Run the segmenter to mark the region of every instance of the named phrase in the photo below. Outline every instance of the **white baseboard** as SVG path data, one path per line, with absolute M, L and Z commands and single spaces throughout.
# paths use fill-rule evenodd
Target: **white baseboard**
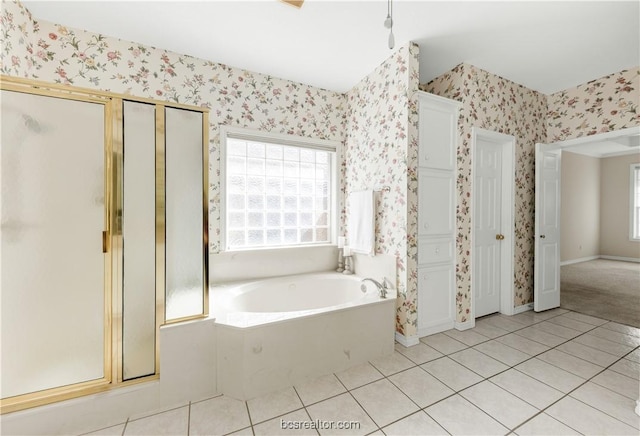
M 589 261 L 598 259 L 602 257 L 603 256 L 596 255 L 595 256 L 591 256 L 570 260 L 564 261 L 560 263 L 560 266 L 562 266 L 574 264 Z
M 419 338 L 442 332 L 444 331 L 453 329 L 455 324 L 454 321 L 447 321 L 442 323 L 441 323 L 427 327 L 422 328 L 418 329 L 418 333 L 417 335 Z
M 395 340 L 402 345 L 406 347 L 414 346 L 415 345 L 419 344 L 419 337 L 417 336 L 410 336 L 408 337 L 395 331 Z
M 631 262 L 635 262 L 640 263 L 640 258 L 624 257 L 615 256 L 601 255 L 600 258 L 609 260 L 613 260 Z
M 596 256 L 592 256 L 576 259 L 565 261 L 560 263 L 560 266 L 562 266 L 589 261 L 599 259 L 615 260 L 619 261 L 634 262 L 640 263 L 640 258 L 628 257 L 615 256 L 603 255 L 598 255 Z
M 475 327 L 475 319 L 470 319 L 464 322 L 458 322 L 456 321 L 454 325 L 455 329 L 461 331 L 471 329 Z
M 514 308 L 514 315 L 528 311 L 534 310 L 533 309 L 534 307 L 534 303 L 527 303 L 529 304 L 522 305 Z

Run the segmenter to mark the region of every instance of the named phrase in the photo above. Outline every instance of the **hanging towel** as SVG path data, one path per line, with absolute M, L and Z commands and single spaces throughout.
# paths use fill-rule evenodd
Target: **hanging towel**
M 349 196 L 349 207 L 348 230 L 349 246 L 353 252 L 374 255 L 375 245 L 375 199 L 373 190 L 352 192 Z

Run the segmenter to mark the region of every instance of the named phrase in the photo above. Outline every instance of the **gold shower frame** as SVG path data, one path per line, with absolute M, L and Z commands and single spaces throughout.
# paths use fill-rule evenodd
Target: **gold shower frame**
M 102 378 L 0 399 L 0 414 L 4 414 L 159 379 L 160 375 L 160 326 L 208 317 L 209 311 L 208 276 L 208 234 L 209 108 L 200 107 L 66 85 L 50 83 L 29 79 L 11 77 L 2 75 L 0 79 L 0 89 L 49 97 L 103 104 L 105 117 L 104 121 L 105 203 L 105 230 L 103 234 L 103 249 L 105 253 L 104 280 L 105 321 L 104 330 L 104 374 Z M 123 202 L 123 104 L 125 100 L 156 105 L 155 135 L 155 166 L 156 170 L 155 215 L 156 224 L 155 239 L 156 248 L 155 373 L 131 380 L 123 381 L 123 349 L 122 330 L 123 272 L 121 267 L 123 259 L 123 239 L 118 216 L 122 216 Z M 202 113 L 202 198 L 203 308 L 202 313 L 178 319 L 166 320 L 165 313 L 165 107 L 188 110 Z

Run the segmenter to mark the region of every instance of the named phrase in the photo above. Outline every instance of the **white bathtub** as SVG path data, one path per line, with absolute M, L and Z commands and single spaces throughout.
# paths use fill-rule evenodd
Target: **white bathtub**
M 217 321 L 217 354 L 218 387 L 221 393 L 244 400 L 303 382 L 310 378 L 340 371 L 393 352 L 395 325 L 395 289 L 389 292 L 386 299 L 380 298 L 376 286 L 370 282 L 366 282 L 365 292 L 361 291 L 362 277 L 331 273 L 325 273 L 280 277 L 213 287 L 210 313 Z
M 376 286 L 370 282 L 365 282 L 364 293 L 362 286 L 361 277 L 330 272 L 279 277 L 233 284 L 214 288 L 211 311 L 217 323 L 238 327 L 249 327 L 296 318 L 314 315 L 326 312 L 342 310 L 361 305 L 380 303 L 395 299 L 395 291 L 391 290 L 387 295 L 387 299 L 380 299 Z

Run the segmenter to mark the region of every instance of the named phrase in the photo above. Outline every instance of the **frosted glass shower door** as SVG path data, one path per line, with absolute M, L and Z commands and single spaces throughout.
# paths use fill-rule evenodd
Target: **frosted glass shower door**
M 175 108 L 165 108 L 166 140 L 166 304 L 166 320 L 172 320 L 200 315 L 208 308 L 204 307 L 206 232 L 204 217 L 206 206 L 203 202 L 204 179 L 203 174 L 203 113 Z
M 102 232 L 105 228 L 105 104 L 2 90 L 1 102 L 0 185 L 1 192 L 0 223 L 0 268 L 1 354 L 2 376 L 0 383 L 0 393 L 3 398 L 105 378 L 109 367 L 105 361 L 105 257 L 103 253 Z
M 123 107 L 124 134 L 123 171 L 123 265 L 123 361 L 123 381 L 154 374 L 156 370 L 156 261 L 156 205 L 155 154 L 156 144 L 155 129 L 156 105 L 125 100 Z

